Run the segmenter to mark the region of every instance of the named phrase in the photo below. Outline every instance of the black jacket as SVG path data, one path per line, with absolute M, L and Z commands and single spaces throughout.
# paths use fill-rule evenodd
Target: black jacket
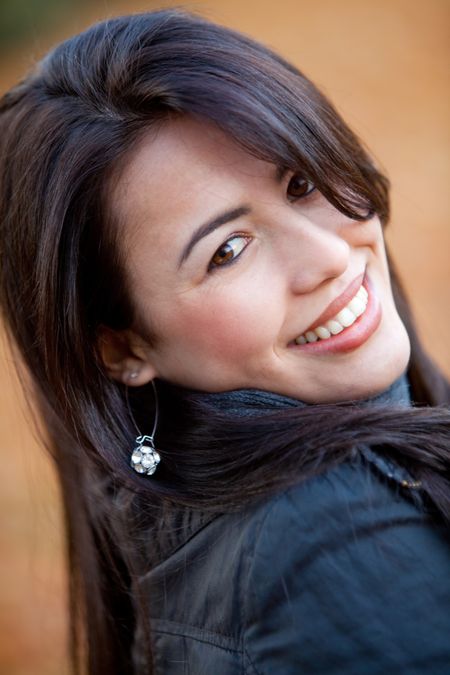
M 422 495 L 422 491 L 407 471 L 366 447 L 354 452 L 351 460 L 236 513 L 211 517 L 184 510 L 148 544 L 149 571 L 140 578 L 140 586 L 149 601 L 156 675 L 398 675 L 450 675 L 450 532 Z M 137 673 L 145 673 L 140 654 L 142 637 L 137 629 L 133 648 Z

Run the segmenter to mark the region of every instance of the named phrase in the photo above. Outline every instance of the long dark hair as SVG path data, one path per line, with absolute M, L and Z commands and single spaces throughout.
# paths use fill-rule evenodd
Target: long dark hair
M 76 670 L 85 661 L 91 674 L 130 672 L 131 645 L 136 626 L 147 641 L 148 672 L 151 668 L 148 608 L 136 585 L 146 561 L 139 557 L 137 532 L 176 508 L 203 510 L 212 514 L 241 507 L 245 499 L 255 499 L 346 459 L 358 444 L 386 445 L 422 482 L 430 503 L 441 517 L 450 521 L 449 439 L 450 413 L 436 406 L 449 401 L 449 385 L 421 349 L 398 278 L 391 265 L 393 293 L 413 344 L 408 373 L 416 407 L 399 411 L 336 405 L 312 406 L 244 419 L 221 414 L 194 393 L 159 382 L 162 412 L 157 438 L 163 461 L 152 479 L 142 478 L 130 470 L 128 457 L 136 433 L 130 411 L 144 430 L 152 416 L 153 397 L 147 386 L 133 392 L 128 403 L 125 388 L 107 377 L 98 343 L 99 328 L 124 329 L 137 322 L 127 288 L 126 267 L 107 195 L 112 178 L 145 131 L 175 116 L 189 115 L 215 123 L 253 156 L 304 174 L 338 210 L 357 220 L 376 212 L 386 224 L 389 214 L 387 181 L 331 105 L 306 77 L 277 55 L 244 36 L 180 11 L 171 10 L 114 19 L 97 25 L 60 45 L 0 101 L 0 145 L 1 307 L 11 338 L 32 377 L 36 399 L 47 424 L 48 437 L 61 485 L 67 533 L 72 625 L 72 658 Z

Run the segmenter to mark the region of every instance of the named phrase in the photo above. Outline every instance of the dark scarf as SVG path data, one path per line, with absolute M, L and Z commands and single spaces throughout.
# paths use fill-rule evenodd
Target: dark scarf
M 303 408 L 312 405 L 299 400 L 278 394 L 254 389 L 244 389 L 226 392 L 202 394 L 206 401 L 222 411 L 232 414 L 243 416 L 261 415 L 273 411 L 293 407 Z M 370 463 L 381 474 L 404 488 L 416 488 L 420 486 L 405 468 L 367 446 L 363 446 L 358 449 L 364 460 Z M 409 383 L 405 372 L 385 390 L 375 396 L 363 400 L 347 401 L 359 406 L 386 405 L 411 406 L 411 399 L 409 389 Z
M 206 401 L 211 403 L 219 409 L 230 413 L 245 416 L 249 416 L 275 410 L 291 407 L 305 407 L 312 405 L 293 398 L 278 394 L 254 389 L 242 389 L 233 391 L 216 393 L 209 393 L 204 395 Z M 354 401 L 357 405 L 385 405 L 389 404 L 411 406 L 408 380 L 405 372 L 393 384 L 384 391 L 377 395 L 364 400 Z

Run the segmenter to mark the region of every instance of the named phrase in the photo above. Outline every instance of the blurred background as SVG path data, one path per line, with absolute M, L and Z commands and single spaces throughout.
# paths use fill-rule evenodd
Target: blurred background
M 386 235 L 407 289 L 423 341 L 439 365 L 450 375 L 450 353 L 447 336 L 450 332 L 450 308 L 449 141 L 450 97 L 448 82 L 450 42 L 450 0 L 283 0 L 200 0 L 194 3 L 176 3 L 264 41 L 298 66 L 320 86 L 367 145 L 392 180 L 393 216 Z M 67 633 L 64 552 L 58 490 L 49 459 L 35 437 L 14 369 L 13 359 L 1 339 L 0 350 L 0 672 L 9 675 L 63 675 L 67 672 L 66 637 Z M 93 22 L 114 15 L 166 7 L 174 3 L 103 0 L 0 0 L 0 92 L 7 90 L 55 43 L 83 29 Z

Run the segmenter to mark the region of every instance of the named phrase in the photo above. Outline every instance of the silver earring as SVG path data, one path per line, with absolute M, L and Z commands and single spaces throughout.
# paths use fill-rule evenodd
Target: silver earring
M 131 457 L 131 467 L 137 472 L 141 474 L 151 475 L 155 473 L 157 466 L 160 461 L 160 455 L 156 450 L 154 445 L 153 436 L 141 435 L 136 437 L 137 446 L 133 451 Z
M 154 445 L 154 437 L 157 425 L 159 412 L 158 400 L 155 383 L 152 381 L 155 400 L 155 418 L 153 428 L 151 435 L 138 435 L 135 440 L 136 446 L 133 450 L 131 456 L 130 465 L 137 473 L 142 474 L 150 475 L 154 474 L 161 458 Z M 126 391 L 127 402 L 129 411 L 136 428 L 139 432 L 128 402 L 128 392 Z

